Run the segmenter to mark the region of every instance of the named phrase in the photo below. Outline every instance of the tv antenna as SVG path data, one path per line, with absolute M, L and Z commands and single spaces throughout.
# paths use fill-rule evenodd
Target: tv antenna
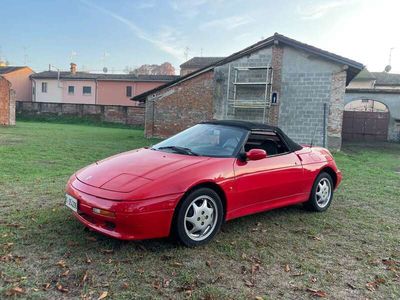
M 393 46 L 391 49 L 390 47 L 389 55 L 389 59 L 388 64 L 385 68 L 384 70 L 387 74 L 388 73 L 390 72 L 392 67 L 391 66 L 392 52 L 395 48 Z
M 185 60 L 186 62 L 188 60 L 190 48 L 188 46 L 186 47 L 185 48 L 184 52 Z
M 73 62 L 75 61 L 75 57 L 77 56 L 77 52 L 73 50 L 72 50 L 70 54 L 70 61 Z
M 28 63 L 29 57 L 27 53 L 27 47 L 25 46 L 23 46 L 23 50 L 24 56 L 23 55 L 24 59 L 24 65 L 26 66 Z
M 101 59 L 102 65 L 104 66 L 103 71 L 105 67 L 105 64 L 106 58 L 110 56 L 110 55 L 111 54 L 106 51 L 104 51 L 102 56 Z

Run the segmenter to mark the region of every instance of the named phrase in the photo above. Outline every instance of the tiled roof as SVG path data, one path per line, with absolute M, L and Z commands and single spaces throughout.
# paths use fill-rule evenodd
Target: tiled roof
M 5 74 L 13 72 L 21 69 L 26 68 L 26 66 L 8 66 L 4 67 L 0 67 L 0 74 Z
M 97 78 L 99 79 L 97 80 L 119 80 L 140 81 L 170 81 L 179 78 L 179 76 L 175 75 L 148 75 L 120 74 L 103 74 Z
M 230 62 L 264 48 L 269 47 L 276 43 L 289 46 L 299 50 L 301 50 L 330 61 L 339 64 L 348 66 L 347 73 L 347 85 L 364 67 L 364 65 L 358 62 L 335 54 L 310 45 L 298 41 L 277 33 L 246 48 L 216 62 L 202 68 L 194 72 L 167 83 L 161 86 L 136 96 L 130 99 L 137 101 L 143 101 L 147 96 L 152 94 L 169 86 L 172 86 L 180 82 L 193 78 L 213 69 L 218 66 L 224 65 Z
M 368 68 L 363 68 L 359 74 L 352 80 L 355 81 L 359 81 L 372 80 L 376 79 L 374 75 L 372 73 L 374 72 L 370 72 L 366 69 Z
M 187 61 L 180 65 L 180 68 L 201 68 L 217 62 L 225 58 L 226 57 L 193 57 L 193 58 Z
M 68 71 L 61 71 L 60 74 L 60 79 L 73 80 L 95 80 L 114 81 L 112 80 L 119 81 L 170 81 L 179 78 L 179 76 L 173 75 L 145 75 L 123 74 L 104 74 L 81 72 L 77 72 L 74 74 Z M 58 79 L 58 71 L 45 71 L 31 75 L 31 78 L 38 79 Z
M 375 85 L 400 85 L 400 74 L 389 73 L 385 72 L 371 72 L 371 74 L 375 77 L 376 81 L 375 80 Z

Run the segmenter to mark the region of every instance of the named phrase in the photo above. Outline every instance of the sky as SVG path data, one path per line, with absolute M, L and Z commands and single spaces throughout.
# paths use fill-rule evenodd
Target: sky
M 164 62 L 172 62 L 178 74 L 180 64 L 194 56 L 227 56 L 277 32 L 297 40 L 349 58 L 364 64 L 371 71 L 382 71 L 389 62 L 389 53 L 392 52 L 391 59 L 392 73 L 400 73 L 400 0 L 282 0 L 278 1 L 260 0 L 150 0 L 146 1 L 126 0 L 0 0 L 0 9 L 3 13 L 0 19 L 0 59 L 7 60 L 13 65 L 29 65 L 37 72 L 48 69 L 49 64 L 62 70 L 67 70 L 71 61 L 77 63 L 79 70 L 99 72 L 106 66 L 110 72 L 121 72 L 128 67 L 133 68 L 145 64 L 160 64 Z

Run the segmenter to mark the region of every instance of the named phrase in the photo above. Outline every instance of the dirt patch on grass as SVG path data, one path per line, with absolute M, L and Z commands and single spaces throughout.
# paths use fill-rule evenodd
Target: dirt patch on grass
M 10 146 L 17 145 L 23 143 L 23 139 L 21 138 L 16 137 L 11 135 L 0 135 L 0 147 L 5 146 Z

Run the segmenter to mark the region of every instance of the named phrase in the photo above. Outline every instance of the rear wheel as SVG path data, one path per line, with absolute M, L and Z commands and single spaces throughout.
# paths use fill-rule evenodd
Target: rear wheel
M 211 240 L 219 230 L 223 219 L 223 208 L 221 200 L 218 194 L 214 190 L 207 188 L 198 188 L 184 198 L 178 209 L 175 222 L 175 230 L 176 236 L 180 242 L 187 246 L 192 247 L 205 244 Z
M 320 212 L 324 211 L 328 209 L 332 201 L 333 195 L 333 184 L 332 177 L 328 173 L 322 172 L 317 177 L 313 185 L 309 200 L 305 203 L 305 207 L 310 210 Z

